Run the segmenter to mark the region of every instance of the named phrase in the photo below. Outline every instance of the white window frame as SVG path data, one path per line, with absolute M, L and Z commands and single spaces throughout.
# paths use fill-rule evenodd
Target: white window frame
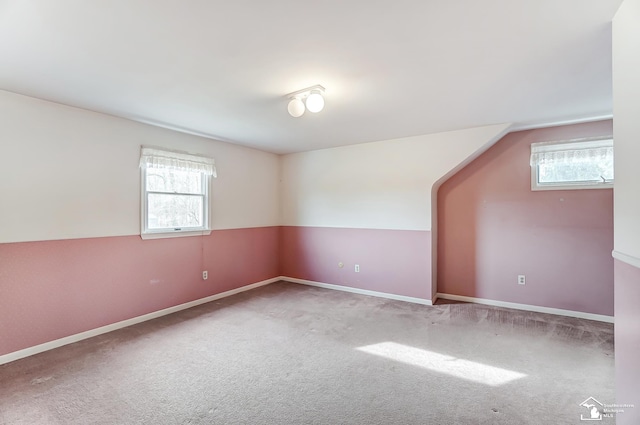
M 212 177 L 216 177 L 216 173 L 213 159 L 205 157 L 178 152 L 161 150 L 154 148 L 147 148 L 143 146 L 142 150 L 140 166 L 141 184 L 141 232 L 140 234 L 142 239 L 152 239 L 209 235 L 211 234 L 211 220 L 210 216 L 211 208 L 210 186 Z M 172 193 L 170 192 L 161 192 L 147 191 L 147 170 L 150 168 L 179 169 L 184 171 L 201 172 L 201 177 L 203 204 L 203 226 L 195 227 L 186 227 L 170 229 L 148 229 L 148 199 L 150 194 L 159 193 Z M 156 164 L 150 165 L 153 162 L 158 162 L 144 155 L 153 155 L 156 153 L 161 156 L 161 165 Z M 180 162 L 178 168 L 166 163 L 168 157 L 170 162 L 172 157 Z M 205 171 L 201 166 L 201 161 L 211 165 L 211 171 Z M 191 169 L 189 165 L 189 161 L 194 161 L 195 167 Z M 193 196 L 194 194 L 174 193 L 178 195 L 188 195 Z
M 570 150 L 575 150 L 588 148 L 593 145 L 603 144 L 607 142 L 613 143 L 613 137 L 600 137 L 596 138 L 559 141 L 550 142 L 534 143 L 531 146 L 532 157 L 531 158 L 531 191 L 561 190 L 601 189 L 609 189 L 613 188 L 614 180 L 607 180 L 602 182 L 584 181 L 553 183 L 539 183 L 539 165 L 534 164 L 533 154 L 537 151 Z

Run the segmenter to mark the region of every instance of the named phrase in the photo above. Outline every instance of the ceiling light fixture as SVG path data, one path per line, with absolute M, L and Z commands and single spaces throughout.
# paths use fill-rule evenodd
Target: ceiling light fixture
M 285 97 L 289 99 L 287 110 L 291 116 L 296 118 L 302 116 L 307 109 L 314 114 L 323 110 L 325 102 L 323 95 L 325 92 L 325 88 L 320 85 L 316 85 L 286 95 Z
M 288 105 L 287 109 L 290 115 L 295 118 L 299 117 L 303 115 L 305 111 L 305 106 L 303 102 L 299 97 L 294 97 L 296 98 L 291 99 Z

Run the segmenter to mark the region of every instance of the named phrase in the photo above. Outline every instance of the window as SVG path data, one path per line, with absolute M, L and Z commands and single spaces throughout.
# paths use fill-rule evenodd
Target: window
M 613 161 L 613 138 L 600 138 L 598 139 L 585 139 L 573 141 L 537 143 L 531 144 L 531 184 L 532 190 L 550 190 L 611 188 L 614 180 Z
M 210 234 L 209 199 L 210 178 L 216 176 L 214 162 L 212 158 L 162 150 L 152 148 L 142 147 L 140 160 L 142 196 L 141 219 L 141 235 L 143 239 L 164 237 Z

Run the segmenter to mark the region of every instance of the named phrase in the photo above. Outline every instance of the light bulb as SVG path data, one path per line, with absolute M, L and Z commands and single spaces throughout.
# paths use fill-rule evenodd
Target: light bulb
M 324 99 L 319 91 L 313 90 L 306 100 L 306 106 L 309 111 L 313 113 L 319 112 L 323 109 L 324 105 Z
M 304 114 L 305 110 L 305 106 L 301 99 L 297 98 L 293 98 L 289 103 L 287 108 L 288 112 L 291 116 L 296 118 L 301 116 Z

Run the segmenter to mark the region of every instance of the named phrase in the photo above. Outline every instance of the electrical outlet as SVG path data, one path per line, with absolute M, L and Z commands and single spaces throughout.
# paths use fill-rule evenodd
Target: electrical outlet
M 525 285 L 526 283 L 525 275 L 518 275 L 517 279 L 517 283 L 520 285 Z
M 360 272 L 360 267 L 357 263 L 355 266 L 355 272 Z
M 207 280 L 208 278 L 208 271 L 203 271 L 202 274 L 202 278 L 203 280 Z

